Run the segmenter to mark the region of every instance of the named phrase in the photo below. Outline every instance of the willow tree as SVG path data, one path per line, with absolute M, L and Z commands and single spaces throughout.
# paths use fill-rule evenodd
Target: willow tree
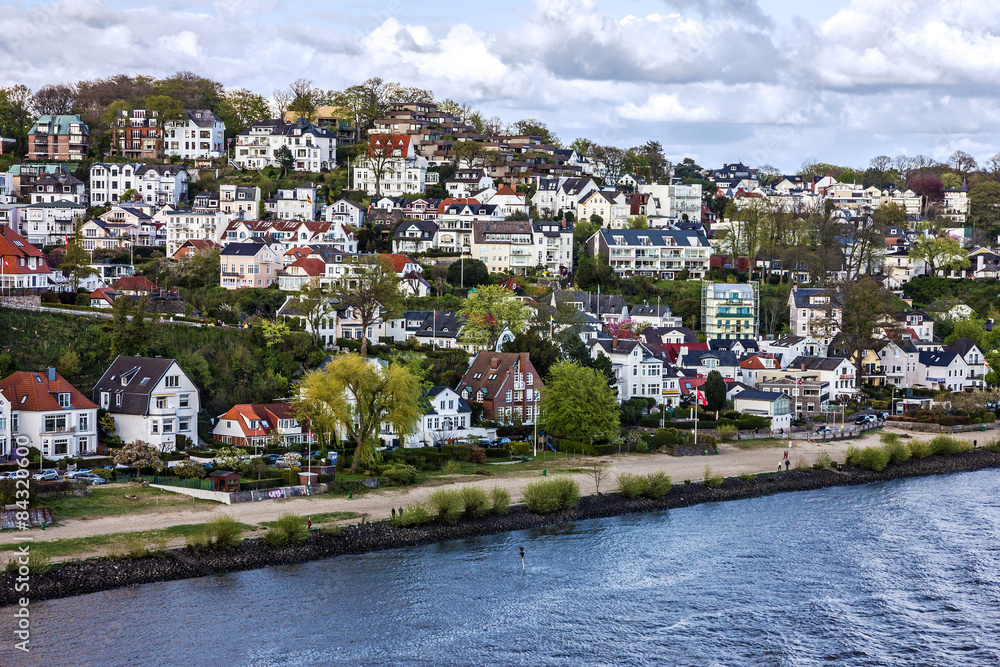
M 582 366 L 574 361 L 564 360 L 552 366 L 541 393 L 540 412 L 540 421 L 550 433 L 558 437 L 581 437 L 585 439 L 616 434 L 620 425 L 620 410 L 615 392 L 608 384 L 605 377 L 600 371 Z
M 422 389 L 418 377 L 403 364 L 395 363 L 384 365 L 376 361 L 368 361 L 355 353 L 334 358 L 324 369 L 307 374 L 300 387 L 297 409 L 301 415 L 309 418 L 315 428 L 324 434 L 327 428 L 343 428 L 348 438 L 354 441 L 355 451 L 351 466 L 352 471 L 382 460 L 378 448 L 380 427 L 384 424 L 390 425 L 401 440 L 413 432 L 421 413 L 420 404 Z

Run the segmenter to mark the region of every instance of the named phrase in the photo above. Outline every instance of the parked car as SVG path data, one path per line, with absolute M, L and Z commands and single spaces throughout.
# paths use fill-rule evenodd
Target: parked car
M 267 464 L 271 466 L 276 465 L 278 461 L 283 457 L 279 454 L 267 454 L 262 457 Z
M 89 474 L 91 472 L 90 469 L 81 469 L 74 471 L 65 473 L 64 478 L 67 479 L 75 479 L 81 475 Z
M 13 479 L 24 478 L 28 476 L 27 471 L 23 469 L 20 470 L 0 472 L 0 481 L 9 479 Z
M 831 433 L 832 429 L 827 425 L 823 425 L 816 429 L 814 433 L 818 434 Z
M 83 474 L 78 474 L 73 478 L 77 481 L 83 481 L 89 484 L 102 484 L 106 482 L 103 478 L 98 475 L 91 473 L 85 473 Z
M 57 481 L 60 477 L 58 471 L 54 469 L 46 469 L 32 475 L 32 479 L 40 481 Z

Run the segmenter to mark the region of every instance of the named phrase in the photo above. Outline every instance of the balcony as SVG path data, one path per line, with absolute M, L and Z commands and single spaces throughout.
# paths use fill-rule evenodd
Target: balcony
M 42 435 L 67 434 L 71 434 L 76 432 L 76 427 L 47 427 L 43 426 Z

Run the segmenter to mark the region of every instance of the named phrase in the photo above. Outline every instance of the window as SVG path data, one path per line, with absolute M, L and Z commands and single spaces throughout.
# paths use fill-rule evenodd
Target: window
M 166 408 L 167 401 L 166 397 L 155 397 L 155 403 L 156 409 L 161 409 L 161 410 Z
M 107 392 L 101 392 L 101 407 L 106 409 L 110 406 L 109 393 Z
M 116 407 L 120 407 L 121 405 L 122 396 L 120 392 L 116 394 Z
M 45 415 L 45 432 L 60 432 L 65 430 L 67 426 L 67 422 L 66 415 Z
M 159 422 L 155 421 L 151 423 L 151 433 L 156 434 L 160 433 L 159 432 Z
M 64 455 L 68 453 L 68 439 L 58 439 L 54 441 L 54 449 L 53 454 L 58 455 Z
M 163 432 L 166 433 L 172 433 L 173 431 L 173 422 L 168 420 L 163 422 Z
M 78 431 L 85 432 L 89 430 L 89 415 L 85 414 L 80 414 L 78 417 Z
M 505 401 L 508 402 L 508 403 L 512 401 L 512 390 L 507 390 L 505 394 Z
M 19 416 L 16 412 L 11 417 L 11 433 L 15 434 L 19 432 Z
M 179 395 L 179 407 L 184 408 L 189 407 L 189 395 Z
M 175 375 L 165 377 L 165 386 L 169 388 L 174 388 L 179 387 L 179 376 Z

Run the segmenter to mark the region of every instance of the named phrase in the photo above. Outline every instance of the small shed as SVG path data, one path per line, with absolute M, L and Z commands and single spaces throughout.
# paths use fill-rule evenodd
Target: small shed
M 224 492 L 236 492 L 240 491 L 240 482 L 241 476 L 239 473 L 221 470 L 210 473 L 209 478 L 212 484 L 212 490 Z

